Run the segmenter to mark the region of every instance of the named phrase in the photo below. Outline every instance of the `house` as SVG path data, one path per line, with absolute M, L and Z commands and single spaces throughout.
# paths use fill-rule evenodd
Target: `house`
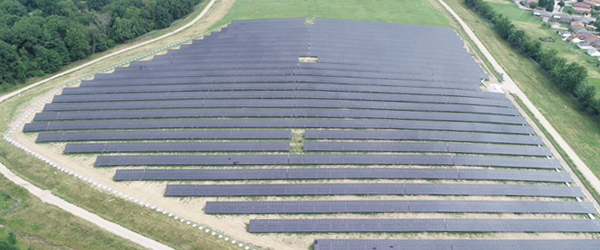
M 591 45 L 585 42 L 581 42 L 576 45 L 581 49 L 588 50 L 594 48 Z
M 586 25 L 588 25 L 594 22 L 595 20 L 595 18 L 591 18 L 586 16 L 584 17 L 573 17 L 573 20 L 571 21 L 577 21 L 581 22 Z
M 600 7 L 600 1 L 598 0 L 588 0 L 590 1 L 585 1 L 583 2 L 592 5 L 590 6 L 596 7 Z
M 588 32 L 584 33 L 579 33 L 575 35 L 575 36 L 581 40 L 596 40 L 600 39 L 596 37 L 595 36 Z
M 591 56 L 593 56 L 600 57 L 600 53 L 597 49 L 593 48 L 588 50 L 587 49 L 587 54 Z
M 561 23 L 568 24 L 572 21 L 572 17 L 570 15 L 562 13 L 557 13 L 559 14 L 554 14 L 552 19 L 554 20 L 552 21 L 557 21 Z
M 570 40 L 570 43 L 577 44 L 581 42 L 582 41 L 578 38 L 574 36 L 571 36 L 566 39 Z
M 560 23 L 556 22 L 554 22 L 551 24 L 551 28 L 555 29 L 559 29 L 560 27 Z
M 592 45 L 594 48 L 599 49 L 600 49 L 600 40 L 595 40 L 589 45 Z
M 572 21 L 570 24 L 570 28 L 572 29 L 583 28 L 585 27 L 585 24 L 579 21 Z
M 582 8 L 591 9 L 593 6 L 591 4 L 583 2 L 577 2 L 572 5 L 573 8 L 579 7 L 577 8 Z
M 572 33 L 576 35 L 577 34 L 585 33 L 589 33 L 589 31 L 584 28 L 574 28 L 576 29 L 571 29 Z

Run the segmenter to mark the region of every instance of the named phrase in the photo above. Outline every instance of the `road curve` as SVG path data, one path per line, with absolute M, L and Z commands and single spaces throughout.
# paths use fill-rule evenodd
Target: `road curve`
M 503 89 L 517 95 L 523 102 L 528 109 L 532 112 L 534 116 L 565 152 L 574 163 L 576 168 L 582 172 L 584 178 L 590 183 L 591 187 L 600 193 L 600 181 L 598 178 L 578 156 L 575 152 L 556 130 L 552 126 L 541 113 L 518 87 L 510 77 L 492 56 L 487 49 L 481 42 L 474 33 L 460 17 L 442 0 L 438 0 L 442 5 L 458 22 L 469 37 L 476 45 L 497 72 L 504 72 L 502 84 L 501 83 Z
M 32 194 L 41 199 L 43 202 L 54 205 L 76 216 L 84 219 L 102 228 L 103 229 L 122 237 L 149 249 L 173 249 L 168 246 L 141 235 L 117 224 L 104 219 L 99 216 L 81 208 L 53 195 L 50 191 L 41 189 L 19 177 L 10 171 L 7 167 L 0 163 L 0 173 L 16 184 L 28 190 Z
M 185 29 L 189 27 L 205 16 L 216 0 L 211 0 L 209 4 L 205 8 L 197 17 L 190 22 L 183 26 L 169 33 L 165 34 L 161 36 L 147 41 L 112 53 L 101 57 L 76 67 L 60 73 L 54 75 L 50 77 L 32 84 L 10 93 L 0 97 L 0 103 L 4 101 L 25 91 L 57 78 L 73 72 L 108 58 L 127 51 L 146 45 L 170 36 L 174 34 L 178 33 Z

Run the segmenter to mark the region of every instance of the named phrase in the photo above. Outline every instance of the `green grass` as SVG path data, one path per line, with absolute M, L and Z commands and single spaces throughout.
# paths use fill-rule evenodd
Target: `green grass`
M 451 6 L 463 19 L 475 33 L 490 52 L 537 108 L 575 151 L 578 155 L 596 175 L 600 176 L 600 123 L 592 117 L 580 110 L 574 100 L 553 84 L 545 73 L 541 71 L 537 65 L 514 49 L 494 32 L 491 24 L 472 11 L 464 5 L 464 0 L 446 0 L 447 4 Z
M 532 12 L 520 9 L 513 3 L 507 0 L 486 0 L 496 11 L 512 20 L 516 27 L 523 30 L 533 39 L 537 39 L 541 37 L 553 37 L 556 42 L 543 42 L 543 47 L 547 49 L 554 49 L 558 51 L 558 55 L 567 59 L 571 62 L 576 62 L 585 66 L 588 70 L 589 75 L 588 82 L 596 87 L 597 91 L 597 97 L 600 97 L 600 67 L 597 66 L 597 57 L 593 57 L 586 54 L 586 50 L 579 49 L 576 45 L 561 40 L 561 38 L 557 33 L 558 30 L 554 29 L 547 29 L 542 27 L 542 19 L 533 17 Z
M 349 19 L 384 22 L 394 22 L 431 25 L 440 26 L 449 26 L 448 20 L 427 0 L 373 0 L 369 1 L 359 0 L 287 0 L 283 1 L 263 0 L 237 0 L 230 10 L 228 14 L 213 27 L 217 27 L 226 24 L 233 20 L 302 17 L 315 17 L 341 19 Z

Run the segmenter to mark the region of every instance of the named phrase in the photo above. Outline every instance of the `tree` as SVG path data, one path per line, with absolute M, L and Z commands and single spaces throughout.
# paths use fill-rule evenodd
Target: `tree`
M 565 7 L 565 2 L 563 1 L 559 1 L 558 5 L 562 8 L 563 7 Z
M 566 6 L 563 8 L 563 12 L 570 14 L 573 14 L 574 12 L 574 10 L 572 6 Z
M 595 105 L 595 101 L 594 97 L 596 93 L 595 87 L 592 85 L 586 83 L 584 84 L 579 84 L 579 86 L 575 89 L 575 93 L 574 94 L 577 98 L 579 103 L 578 103 L 581 109 L 585 110 L 591 113 L 595 113 L 597 111 Z
M 538 7 L 538 3 L 534 2 L 531 2 L 529 5 L 530 8 L 534 9 Z
M 9 243 L 13 245 L 17 243 L 17 239 L 15 233 L 13 232 L 9 232 L 8 235 L 7 239 L 8 243 Z
M 548 0 L 539 0 L 538 2 L 538 6 L 541 7 L 546 7 L 548 4 L 549 3 Z
M 546 7 L 546 11 L 551 12 L 555 11 L 554 10 L 555 2 L 554 0 L 550 0 L 547 5 Z
M 71 61 L 74 61 L 86 57 L 90 52 L 90 46 L 85 32 L 83 32 L 84 28 L 79 25 L 74 26 L 76 27 L 72 27 L 67 30 L 67 34 L 64 40 L 65 40 Z

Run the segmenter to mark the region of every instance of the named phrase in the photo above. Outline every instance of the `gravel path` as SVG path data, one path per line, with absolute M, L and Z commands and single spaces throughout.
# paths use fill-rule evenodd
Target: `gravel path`
M 17 176 L 2 164 L 0 164 L 0 173 L 16 184 L 28 190 L 32 194 L 38 197 L 44 202 L 58 207 L 76 216 L 86 220 L 102 228 L 103 229 L 122 237 L 149 249 L 173 249 L 168 246 L 141 235 L 110 221 L 104 219 L 95 214 L 83 209 L 55 196 L 48 190 L 43 190 Z

